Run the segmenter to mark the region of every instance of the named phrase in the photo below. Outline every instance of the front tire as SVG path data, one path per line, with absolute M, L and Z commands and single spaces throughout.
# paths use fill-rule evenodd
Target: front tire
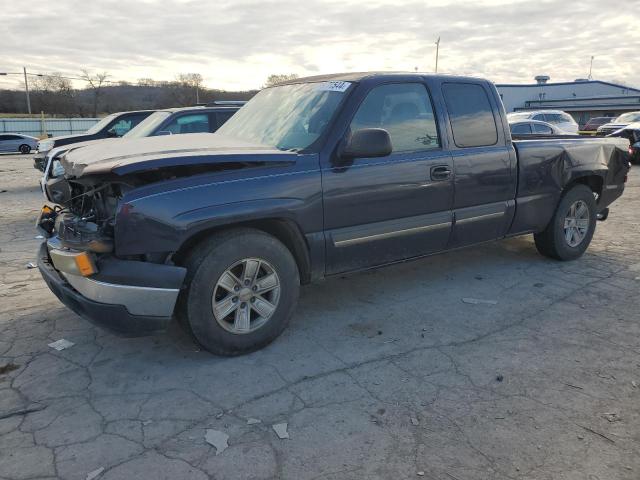
M 180 314 L 187 323 L 197 341 L 207 350 L 217 355 L 232 356 L 248 353 L 262 348 L 279 336 L 286 327 L 297 303 L 300 284 L 297 265 L 290 251 L 277 239 L 263 232 L 252 229 L 238 229 L 218 234 L 196 246 L 187 257 L 185 264 L 187 268 L 186 291 L 182 293 L 179 304 Z
M 31 152 L 31 148 L 29 145 L 25 144 L 22 145 L 21 144 L 18 150 L 21 154 L 28 154 Z
M 549 224 L 543 232 L 534 235 L 535 244 L 540 254 L 562 261 L 572 260 L 581 257 L 588 247 L 595 231 L 597 217 L 596 202 L 592 190 L 584 185 L 578 184 L 567 191 L 561 199 L 554 215 Z

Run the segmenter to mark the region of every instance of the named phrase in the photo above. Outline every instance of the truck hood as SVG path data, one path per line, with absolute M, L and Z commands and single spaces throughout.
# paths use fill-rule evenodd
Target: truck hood
M 295 162 L 296 153 L 283 151 L 268 146 L 244 142 L 233 138 L 211 133 L 196 133 L 131 139 L 120 139 L 116 142 L 99 142 L 71 150 L 62 157 L 61 162 L 67 176 L 78 178 L 87 175 L 112 173 L 119 176 L 128 174 L 171 167 L 229 163 Z

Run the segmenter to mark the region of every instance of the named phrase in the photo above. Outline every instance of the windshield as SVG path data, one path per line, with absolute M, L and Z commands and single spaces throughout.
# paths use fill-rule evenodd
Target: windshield
M 351 83 L 339 81 L 284 85 L 265 89 L 258 93 L 219 129 L 217 133 L 248 142 L 270 146 L 282 150 L 300 151 L 309 147 L 322 135 L 345 95 Z
M 139 123 L 139 124 L 124 135 L 123 138 L 141 138 L 151 136 L 156 128 L 167 118 L 171 115 L 171 112 L 159 111 L 152 114 Z
M 625 123 L 636 122 L 640 121 L 640 112 L 629 112 L 631 113 L 626 113 L 621 115 L 615 119 L 615 123 Z
M 97 123 L 93 125 L 90 129 L 88 129 L 86 133 L 89 134 L 94 134 L 99 132 L 105 127 L 114 119 L 116 118 L 117 114 L 112 114 L 105 117 Z

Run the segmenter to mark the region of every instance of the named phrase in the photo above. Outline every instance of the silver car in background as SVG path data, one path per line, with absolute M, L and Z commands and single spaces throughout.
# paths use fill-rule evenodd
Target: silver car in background
M 510 131 L 512 135 L 566 135 L 567 133 L 554 125 L 546 122 L 534 120 L 514 120 L 510 119 L 509 121 Z
M 573 118 L 573 117 L 565 112 L 558 110 L 540 110 L 536 111 L 521 111 L 509 113 L 507 116 L 509 123 L 513 123 L 517 121 L 526 120 L 533 120 L 546 122 L 554 125 L 564 132 L 566 134 L 577 134 L 579 129 L 578 123 Z
M 22 134 L 12 133 L 0 133 L 0 152 L 11 152 L 24 154 L 28 154 L 31 150 L 35 150 L 38 142 L 38 139 L 34 137 Z

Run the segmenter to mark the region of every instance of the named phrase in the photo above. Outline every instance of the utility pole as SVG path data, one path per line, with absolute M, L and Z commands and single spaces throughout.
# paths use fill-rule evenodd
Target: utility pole
M 588 79 L 591 80 L 592 78 L 592 70 L 594 57 L 592 54 L 590 61 L 590 65 Z
M 435 73 L 439 72 L 438 71 L 438 65 L 439 51 L 440 39 L 440 35 L 435 43 L 436 47 L 435 67 Z
M 23 67 L 24 80 L 25 86 L 26 97 L 28 113 L 31 115 L 31 108 L 29 92 L 28 84 L 26 67 Z

